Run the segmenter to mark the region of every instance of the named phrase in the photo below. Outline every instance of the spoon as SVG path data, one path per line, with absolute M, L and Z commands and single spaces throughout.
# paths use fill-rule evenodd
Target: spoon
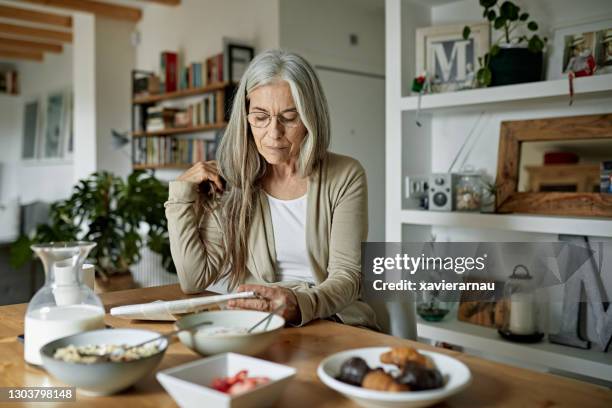
M 85 352 L 77 351 L 80 356 L 91 357 L 97 357 L 95 362 L 99 362 L 102 360 L 106 361 L 110 361 L 110 356 L 119 356 L 123 354 L 132 349 L 140 347 L 146 344 L 164 339 L 169 339 L 173 336 L 183 331 L 188 331 L 200 326 L 213 324 L 209 321 L 202 321 L 204 322 L 199 322 L 186 327 L 181 328 L 161 335 L 145 341 L 132 346 L 120 345 L 121 348 L 102 354 L 98 354 L 90 352 Z
M 247 331 L 247 333 L 251 333 L 252 331 L 263 323 L 270 320 L 273 316 L 285 306 L 286 305 L 282 304 L 273 310 L 265 317 L 250 328 Z

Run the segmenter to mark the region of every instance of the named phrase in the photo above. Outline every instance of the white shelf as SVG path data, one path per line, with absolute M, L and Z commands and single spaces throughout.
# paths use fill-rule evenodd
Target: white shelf
M 456 212 L 441 212 L 422 210 L 401 210 L 401 222 L 404 224 L 441 226 L 496 229 L 516 231 L 558 234 L 575 234 L 604 237 L 612 237 L 612 219 L 600 218 L 581 218 L 558 216 L 548 216 L 517 214 L 491 214 Z
M 568 78 L 563 79 L 537 82 L 460 91 L 448 93 L 431 94 L 422 96 L 421 110 L 429 110 L 470 107 L 485 104 L 489 107 L 493 105 L 498 105 L 511 102 L 547 99 L 569 99 L 569 87 Z M 576 78 L 574 82 L 574 90 L 576 99 L 583 95 L 612 96 L 612 74 L 607 74 L 588 77 Z M 401 98 L 400 107 L 401 111 L 413 111 L 417 109 L 418 103 L 418 96 L 410 96 Z
M 417 324 L 417 332 L 419 337 L 433 340 L 446 342 L 486 353 L 490 353 L 523 362 L 527 364 L 536 365 L 605 380 L 612 381 L 612 352 L 604 353 L 594 349 L 586 350 L 571 347 L 548 343 L 546 339 L 539 343 L 533 344 L 522 344 L 510 342 L 501 338 L 495 329 L 453 320 L 438 322 L 427 322 L 419 318 Z

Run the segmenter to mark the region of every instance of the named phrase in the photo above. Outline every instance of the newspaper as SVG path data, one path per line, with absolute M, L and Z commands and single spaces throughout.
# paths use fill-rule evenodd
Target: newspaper
M 111 308 L 110 315 L 127 319 L 176 321 L 178 315 L 195 312 L 205 308 L 223 303 L 233 299 L 253 298 L 257 297 L 255 292 L 250 291 L 224 295 L 206 296 L 194 298 L 169 301 L 164 301 L 158 300 L 150 303 L 127 305 Z

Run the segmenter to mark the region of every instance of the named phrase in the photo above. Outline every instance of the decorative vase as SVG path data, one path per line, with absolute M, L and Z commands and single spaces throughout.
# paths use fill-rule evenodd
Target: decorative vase
M 497 86 L 515 84 L 539 81 L 542 79 L 543 71 L 543 52 L 534 53 L 523 47 L 501 47 L 499 52 L 491 58 L 489 67 L 492 75 L 492 79 L 491 86 Z

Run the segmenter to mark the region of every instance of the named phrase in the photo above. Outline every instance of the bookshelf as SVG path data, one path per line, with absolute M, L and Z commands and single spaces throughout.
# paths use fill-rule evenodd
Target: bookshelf
M 192 163 L 201 160 L 211 160 L 214 156 L 220 135 L 220 131 L 226 127 L 235 85 L 229 82 L 217 82 L 201 87 L 197 87 L 157 94 L 136 96 L 132 97 L 132 168 L 136 170 L 151 169 L 184 169 L 190 167 Z M 182 100 L 190 105 L 179 113 L 187 113 L 190 125 L 175 126 L 171 123 L 166 123 L 165 111 L 161 118 L 165 126 L 163 129 L 151 128 L 147 120 L 152 116 L 151 110 L 162 111 L 176 109 L 175 105 L 181 105 Z M 210 132 L 218 131 L 213 140 L 196 138 L 181 138 L 177 136 Z M 166 105 L 166 101 L 171 101 L 172 107 Z
M 205 125 L 192 126 L 181 128 L 174 128 L 148 132 L 144 131 L 133 132 L 131 137 L 166 136 L 170 136 L 179 134 L 183 134 L 194 133 L 213 130 L 222 129 L 228 124 L 224 121 L 220 123 L 209 124 Z
M 612 221 L 608 218 L 557 216 L 513 213 L 509 214 L 425 211 L 417 208 L 418 204 L 406 197 L 405 176 L 445 172 L 459 145 L 456 140 L 478 125 L 479 116 L 491 122 L 486 126 L 480 123 L 483 137 L 476 141 L 483 147 L 476 153 L 484 157 L 497 157 L 497 151 L 487 147 L 497 145 L 500 130 L 495 131 L 497 121 L 515 118 L 539 118 L 608 112 L 612 95 L 612 74 L 577 78 L 574 84 L 574 105 L 569 106 L 569 84 L 567 79 L 551 79 L 537 82 L 425 95 L 421 97 L 418 117 L 419 98 L 410 94 L 415 62 L 415 33 L 417 28 L 429 25 L 443 25 L 453 21 L 454 4 L 463 5 L 463 1 L 385 0 L 386 18 L 386 140 L 386 210 L 385 241 L 390 242 L 419 242 L 440 234 L 447 235 L 451 240 L 499 242 L 545 240 L 540 234 L 561 235 L 586 235 L 608 239 L 612 234 Z M 547 342 L 530 345 L 517 344 L 501 339 L 496 330 L 459 321 L 453 318 L 446 321 L 433 323 L 409 319 L 407 325 L 414 323 L 419 338 L 462 346 L 468 352 L 521 365 L 528 365 L 611 381 L 612 376 L 610 356 L 593 350 L 580 350 Z M 481 17 L 466 8 L 465 21 L 478 21 Z M 596 9 L 596 2 L 588 1 L 583 6 L 591 12 Z M 543 0 L 539 3 L 554 4 L 553 0 Z M 496 167 L 494 159 L 487 162 Z M 417 127 L 416 118 L 423 125 Z
M 226 89 L 231 84 L 228 82 L 219 82 L 202 87 L 185 89 L 177 91 L 160 94 L 134 97 L 132 101 L 133 104 L 151 104 L 166 100 L 189 97 Z
M 134 170 L 145 170 L 149 169 L 153 170 L 160 169 L 186 169 L 190 167 L 190 165 L 188 164 L 174 163 L 176 164 L 163 164 L 157 165 L 149 164 L 151 165 L 145 164 L 134 164 L 133 167 Z

